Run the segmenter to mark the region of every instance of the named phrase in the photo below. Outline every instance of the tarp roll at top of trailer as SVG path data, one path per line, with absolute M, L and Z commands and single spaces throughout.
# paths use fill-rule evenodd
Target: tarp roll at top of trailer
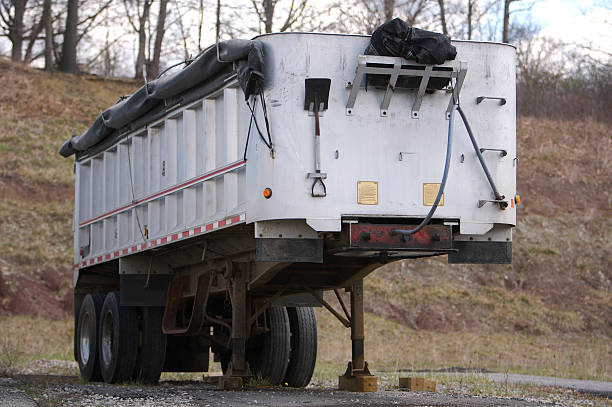
M 180 71 L 161 77 L 146 84 L 140 88 L 133 94 L 121 100 L 103 112 L 96 120 L 89 129 L 79 136 L 72 137 L 63 144 L 59 152 L 64 158 L 76 153 L 85 152 L 102 142 L 117 131 L 131 124 L 138 119 L 151 115 L 164 101 L 187 92 L 191 88 L 203 84 L 210 83 L 206 91 L 211 92 L 222 87 L 224 82 L 215 81 L 219 75 L 235 64 L 239 83 L 246 97 L 261 93 L 263 86 L 263 72 L 264 64 L 263 43 L 258 40 L 227 40 L 214 45 L 208 48 L 199 56 Z

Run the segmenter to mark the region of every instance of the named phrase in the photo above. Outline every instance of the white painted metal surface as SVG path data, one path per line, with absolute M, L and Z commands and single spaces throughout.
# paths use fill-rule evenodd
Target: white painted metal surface
M 274 158 L 255 132 L 251 133 L 246 163 L 242 161 L 250 116 L 242 93 L 235 83 L 191 105 L 176 110 L 163 119 L 138 130 L 107 150 L 76 164 L 75 225 L 75 280 L 80 267 L 131 253 L 133 247 L 148 249 L 151 241 L 165 245 L 163 239 L 199 227 L 203 234 L 213 222 L 222 227 L 233 223 L 288 219 L 302 219 L 316 231 L 338 231 L 343 216 L 387 216 L 423 218 L 431 208 L 423 203 L 423 184 L 441 182 L 446 148 L 448 92 L 438 91 L 424 96 L 417 120 L 410 114 L 416 91 L 399 89 L 394 92 L 385 117 L 380 114 L 384 90 L 360 89 L 352 114 L 347 116 L 346 106 L 350 90 L 345 84 L 354 79 L 358 57 L 368 44 L 369 37 L 300 33 L 261 35 L 266 57 L 266 98 L 275 152 Z M 503 44 L 468 42 L 454 42 L 458 52 L 455 64 L 467 64 L 467 75 L 460 94 L 461 103 L 481 147 L 507 150 L 507 155 L 486 151 L 484 156 L 500 192 L 508 199 L 515 197 L 516 150 L 515 142 L 515 48 Z M 444 205 L 438 208 L 435 217 L 459 221 L 461 234 L 483 235 L 495 226 L 495 240 L 507 240 L 516 215 L 514 204 L 503 211 L 491 203 L 478 208 L 477 201 L 494 198 L 457 113 L 451 168 L 444 196 Z M 315 77 L 331 78 L 329 108 L 321 117 L 321 170 L 326 173 L 327 197 L 311 197 L 312 180 L 306 175 L 314 170 L 314 118 L 304 107 L 304 79 Z M 378 205 L 358 205 L 357 181 L 374 181 L 378 183 Z M 503 105 L 491 100 L 475 103 L 478 96 L 503 97 L 508 101 Z M 272 188 L 273 194 L 269 200 L 263 197 L 264 188 Z M 258 104 L 257 119 L 263 129 L 263 117 Z

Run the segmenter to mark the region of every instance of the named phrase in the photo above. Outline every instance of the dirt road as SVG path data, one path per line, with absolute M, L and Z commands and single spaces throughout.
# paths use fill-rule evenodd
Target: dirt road
M 366 394 L 343 392 L 327 388 L 310 388 L 297 390 L 288 388 L 254 389 L 234 392 L 220 391 L 213 386 L 198 382 L 174 382 L 166 381 L 157 386 L 115 385 L 99 384 L 83 384 L 76 376 L 32 375 L 22 375 L 9 378 L 0 378 L 0 407 L 59 406 L 73 406 L 88 407 L 111 406 L 125 407 L 142 406 L 149 407 L 184 406 L 313 406 L 453 406 L 470 407 L 507 406 L 558 406 L 595 405 L 590 401 L 559 397 L 521 398 L 472 396 L 459 393 L 433 393 L 402 391 L 395 389 Z

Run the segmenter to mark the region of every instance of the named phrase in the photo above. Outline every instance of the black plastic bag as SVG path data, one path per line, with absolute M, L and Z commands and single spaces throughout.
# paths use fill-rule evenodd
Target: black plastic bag
M 399 18 L 396 18 L 383 24 L 376 29 L 372 35 L 370 44 L 366 50 L 366 54 L 373 55 L 402 57 L 414 60 L 418 63 L 423 64 L 441 64 L 448 60 L 454 60 L 457 54 L 456 49 L 451 43 L 450 38 L 443 34 L 411 27 L 404 21 Z

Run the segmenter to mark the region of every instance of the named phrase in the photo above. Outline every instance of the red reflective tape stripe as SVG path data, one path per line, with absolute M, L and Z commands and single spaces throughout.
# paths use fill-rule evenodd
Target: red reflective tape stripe
M 101 262 L 103 260 L 102 256 L 99 256 L 97 259 L 98 262 Z
M 86 221 L 79 224 L 80 227 L 90 224 L 100 219 L 131 208 L 135 207 L 140 204 L 154 199 L 162 195 L 168 194 L 179 189 L 184 188 L 196 183 L 213 177 L 220 173 L 231 170 L 247 163 L 243 160 L 212 171 L 201 176 L 178 185 L 161 191 L 157 193 L 133 202 L 132 203 L 108 212 Z
M 146 243 L 142 243 L 140 246 L 140 248 L 141 250 L 146 248 L 147 247 Z
M 92 258 L 91 260 L 90 258 L 90 262 L 89 260 L 90 264 L 93 264 L 95 260 Z
M 157 241 L 156 240 L 152 240 L 151 242 L 150 240 L 150 246 L 153 247 L 157 245 Z
M 105 257 L 106 259 L 110 259 L 111 257 L 110 253 L 108 254 L 106 254 Z
M 212 224 L 207 224 L 205 228 L 206 231 L 209 231 L 213 229 L 213 224 L 211 223 Z
M 131 251 L 133 252 L 137 251 L 137 246 L 132 246 Z
M 188 237 L 189 235 L 189 231 L 183 231 L 181 234 L 182 237 Z
M 133 204 L 129 204 L 111 211 L 81 223 L 79 226 L 84 226 L 84 225 L 93 223 L 98 220 L 105 217 L 122 211 L 128 209 L 133 206 Z
M 218 222 L 220 228 L 221 227 L 222 227 L 226 225 L 226 220 L 222 220 Z
M 231 223 L 236 223 L 240 221 L 240 216 L 239 215 L 232 218 L 231 219 Z
M 178 234 L 175 234 L 171 235 L 171 240 L 173 241 L 178 239 Z
M 82 266 L 86 266 L 87 265 L 87 261 L 83 261 L 82 264 Z
M 115 251 L 114 254 L 115 257 L 118 257 L 119 255 L 119 251 Z
M 167 243 L 167 237 L 163 237 L 162 239 L 161 237 L 161 242 L 162 244 Z
M 200 234 L 202 230 L 202 228 L 201 227 L 197 227 L 195 228 L 194 229 L 194 234 Z
M 126 248 L 122 250 L 122 254 L 128 254 L 128 251 L 130 251 Z

